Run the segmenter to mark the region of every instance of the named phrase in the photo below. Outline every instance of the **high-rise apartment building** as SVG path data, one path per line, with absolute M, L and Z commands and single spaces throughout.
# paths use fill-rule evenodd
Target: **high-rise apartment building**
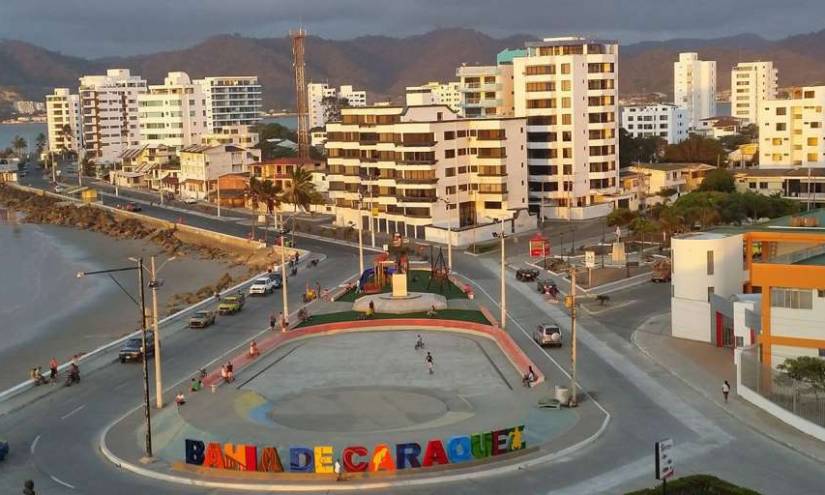
M 761 104 L 767 100 L 772 100 L 776 98 L 778 74 L 778 70 L 774 67 L 772 62 L 750 62 L 746 63 L 740 63 L 733 67 L 731 74 L 731 111 L 733 117 L 744 119 L 749 123 L 758 124 L 758 115 Z
M 589 218 L 606 215 L 618 201 L 618 138 L 617 125 L 618 65 L 618 43 L 611 41 L 604 41 L 575 37 L 565 37 L 527 43 L 527 56 L 513 58 L 515 116 L 527 117 L 527 157 L 529 173 L 529 200 L 531 210 L 548 218 Z
M 311 129 L 322 127 L 327 123 L 329 115 L 329 109 L 338 105 L 330 105 L 326 102 L 336 99 L 341 100 L 346 100 L 346 106 L 353 107 L 364 107 L 367 103 L 367 95 L 366 91 L 362 91 L 354 90 L 352 85 L 343 85 L 339 88 L 331 87 L 325 83 L 311 83 L 307 85 L 308 110 L 309 114 L 309 125 Z
M 138 120 L 138 96 L 146 92 L 146 81 L 139 76 L 130 74 L 129 69 L 108 69 L 106 75 L 85 76 L 80 78 L 79 94 L 80 98 L 83 148 L 87 157 L 100 162 L 114 163 L 127 147 L 140 145 L 140 130 Z
M 52 94 L 46 96 L 47 125 L 48 139 L 48 150 L 52 152 L 69 151 L 78 152 L 82 145 L 82 131 L 80 117 L 81 113 L 80 106 L 80 97 L 76 94 L 72 94 L 68 88 L 56 88 Z
M 251 126 L 261 122 L 262 92 L 257 76 L 242 76 L 234 77 L 227 76 L 223 77 L 208 77 L 193 82 L 200 85 L 207 101 L 206 105 L 207 119 L 211 130 L 218 131 L 224 127 L 241 125 Z
M 169 72 L 162 85 L 150 85 L 147 92 L 138 96 L 139 110 L 140 138 L 141 144 L 164 145 L 178 149 L 193 144 L 199 144 L 201 135 L 209 132 L 211 127 L 207 116 L 207 100 L 201 84 L 193 83 L 187 74 L 182 72 Z
M 680 53 L 678 61 L 674 63 L 674 104 L 686 108 L 691 128 L 696 128 L 700 120 L 716 116 L 716 88 L 717 78 L 715 61 L 703 61 L 699 59 L 698 53 Z
M 513 59 L 517 57 L 523 57 L 527 55 L 527 49 L 506 49 L 497 54 L 496 65 L 492 66 L 468 66 L 464 65 L 458 68 L 456 73 L 459 78 L 459 85 L 461 93 L 461 114 L 470 117 L 501 116 L 512 116 L 514 112 L 513 89 L 514 82 Z
M 407 101 L 407 105 L 425 104 L 423 102 L 427 101 L 431 104 L 441 104 L 446 105 L 452 110 L 457 113 L 461 113 L 462 110 L 460 84 L 459 82 L 440 83 L 441 82 L 430 82 L 419 86 L 411 86 L 406 88 Z
M 668 144 L 676 144 L 688 138 L 689 134 L 689 127 L 686 109 L 670 104 L 651 104 L 647 105 L 628 106 L 621 109 L 621 127 L 627 131 L 633 138 L 646 137 L 659 137 L 666 140 Z
M 424 106 L 380 106 L 342 109 L 342 122 L 328 123 L 326 148 L 328 169 L 329 195 L 336 205 L 336 222 L 341 225 L 355 224 L 389 234 L 398 233 L 418 239 L 430 238 L 427 227 L 456 228 L 502 219 L 516 219 L 519 211 L 527 209 L 525 130 L 525 118 L 462 118 L 443 104 Z M 369 219 L 375 214 L 374 225 Z
M 817 167 L 825 167 L 825 112 L 825 86 L 796 88 L 790 92 L 789 98 L 763 101 L 758 111 L 760 168 Z

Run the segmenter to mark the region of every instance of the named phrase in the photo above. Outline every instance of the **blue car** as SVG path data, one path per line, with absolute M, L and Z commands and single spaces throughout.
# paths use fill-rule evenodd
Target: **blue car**
M 9 447 L 8 442 L 0 440 L 0 461 L 4 461 L 6 457 L 9 452 Z

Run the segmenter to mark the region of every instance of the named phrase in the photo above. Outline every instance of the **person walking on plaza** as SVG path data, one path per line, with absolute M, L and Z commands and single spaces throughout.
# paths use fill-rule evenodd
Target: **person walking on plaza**
M 250 344 L 248 354 L 249 352 L 249 357 L 254 358 L 260 355 L 260 352 L 257 346 L 256 340 L 252 340 Z
M 56 358 L 52 357 L 49 362 L 50 374 L 50 380 L 52 383 L 56 382 L 58 374 L 58 362 Z
M 269 326 L 270 330 L 274 330 L 277 322 L 276 317 L 274 313 L 272 313 L 269 318 Z
M 427 368 L 430 375 L 434 374 L 433 366 L 434 366 L 433 358 L 430 352 L 427 352 L 427 355 L 425 359 Z
M 178 408 L 185 404 L 185 397 L 182 391 L 179 391 L 177 395 L 176 396 L 176 404 Z
M 725 403 L 727 403 L 730 390 L 730 385 L 728 381 L 724 379 L 722 386 L 722 392 L 724 399 Z

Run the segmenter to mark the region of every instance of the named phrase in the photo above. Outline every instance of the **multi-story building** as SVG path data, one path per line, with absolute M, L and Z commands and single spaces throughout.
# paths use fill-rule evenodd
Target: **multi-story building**
M 764 101 L 776 99 L 778 75 L 778 70 L 774 67 L 772 62 L 756 62 L 740 63 L 733 67 L 731 74 L 731 108 L 732 116 L 742 119 L 751 124 L 758 124 L 759 109 Z
M 181 195 L 188 198 L 207 199 L 211 191 L 215 189 L 219 177 L 229 174 L 247 173 L 252 165 L 260 161 L 260 150 L 253 150 L 240 147 L 232 144 L 211 146 L 197 144 L 184 147 L 179 153 L 180 161 L 180 170 L 179 177 Z
M 141 144 L 161 144 L 178 149 L 200 142 L 201 135 L 210 132 L 210 127 L 207 115 L 207 100 L 201 85 L 193 83 L 187 74 L 182 72 L 169 72 L 162 85 L 150 85 L 147 92 L 138 96 L 140 135 Z
M 200 144 L 208 145 L 229 144 L 234 144 L 246 148 L 255 148 L 259 143 L 259 134 L 252 131 L 247 125 L 230 125 L 221 127 L 208 134 L 204 134 L 200 136 Z
M 23 115 L 29 115 L 33 114 L 40 113 L 46 110 L 46 106 L 43 102 L 35 101 L 22 100 L 14 102 L 13 106 L 16 112 Z
M 686 110 L 673 104 L 649 104 L 651 105 L 626 106 L 621 109 L 621 125 L 633 138 L 646 137 L 659 137 L 666 140 L 668 144 L 676 144 L 688 138 L 689 123 Z
M 686 108 L 690 127 L 696 127 L 700 120 L 715 116 L 716 112 L 716 90 L 717 78 L 715 61 L 700 61 L 697 53 L 680 53 L 678 61 L 674 63 L 674 104 Z
M 462 95 L 459 82 L 439 83 L 441 82 L 430 82 L 419 86 L 410 86 L 406 88 L 407 105 L 432 104 L 442 104 L 447 106 L 455 112 L 461 114 L 462 110 Z M 425 101 L 431 103 L 424 103 Z
M 581 219 L 607 215 L 615 205 L 627 199 L 618 196 L 618 140 L 617 123 L 618 43 L 611 41 L 603 41 L 574 37 L 565 37 L 527 43 L 527 56 L 513 58 L 515 115 L 527 117 L 527 144 L 529 179 L 529 201 L 531 210 L 547 218 Z
M 342 122 L 328 124 L 327 158 L 329 195 L 336 205 L 336 222 L 340 225 L 354 224 L 388 234 L 399 233 L 412 238 L 447 240 L 444 232 L 448 226 L 455 229 L 490 223 L 495 219 L 511 219 L 515 229 L 517 221 L 525 224 L 527 204 L 527 177 L 524 118 L 461 118 L 445 105 L 407 107 L 383 106 L 343 109 Z M 456 236 L 452 243 L 461 243 Z
M 706 175 L 717 167 L 702 163 L 663 163 L 635 163 L 629 167 L 629 171 L 637 174 L 638 183 L 634 184 L 637 189 L 633 189 L 637 194 L 642 208 L 649 207 L 664 202 L 671 197 L 678 198 L 681 194 L 690 192 L 697 189 Z
M 797 217 L 783 217 L 764 224 L 677 236 L 672 239 L 673 253 L 672 296 L 671 303 L 673 336 L 712 343 L 718 346 L 739 347 L 758 344 L 761 361 L 775 367 L 786 359 L 804 355 L 821 357 L 825 344 L 822 323 L 825 319 L 825 290 L 821 287 L 825 276 L 825 210 L 814 210 Z
M 825 112 L 825 86 L 797 88 L 791 91 L 787 99 L 766 100 L 760 106 L 758 115 L 759 127 L 760 168 L 825 167 Z
M 331 87 L 325 83 L 309 83 L 307 89 L 308 109 L 309 125 L 311 129 L 319 128 L 325 126 L 328 120 L 328 114 L 330 105 L 328 105 L 329 100 L 337 99 L 341 102 L 346 101 L 344 106 L 357 107 L 364 107 L 367 103 L 367 95 L 366 91 L 362 91 L 354 90 L 352 85 L 343 85 L 339 88 Z
M 251 126 L 261 122 L 262 92 L 257 76 L 224 76 L 222 77 L 209 77 L 199 80 L 195 80 L 194 84 L 200 85 L 206 100 L 206 115 L 210 130 L 218 131 L 224 127 L 233 126 Z
M 469 66 L 463 65 L 457 69 L 456 74 L 459 79 L 459 87 L 461 94 L 461 107 L 460 114 L 467 117 L 504 116 L 513 116 L 515 111 L 513 96 L 514 75 L 513 70 L 513 60 L 517 57 L 527 56 L 527 49 L 505 49 L 497 54 L 496 65 L 490 66 Z
M 818 208 L 825 208 L 825 167 L 797 167 L 795 168 L 760 168 L 742 169 L 733 171 L 736 188 L 739 193 L 748 191 L 769 196 L 779 196 L 797 201 L 803 205 L 803 209 Z
M 138 96 L 146 92 L 146 81 L 139 76 L 130 74 L 129 69 L 108 69 L 106 75 L 85 76 L 80 78 L 79 94 L 80 98 L 83 148 L 89 158 L 102 163 L 115 163 L 125 148 L 140 145 L 140 130 L 138 120 Z
M 81 113 L 79 95 L 71 94 L 68 88 L 56 88 L 52 94 L 46 96 L 47 125 L 48 139 L 48 150 L 52 152 L 69 151 L 78 152 L 82 145 L 82 131 L 80 117 Z

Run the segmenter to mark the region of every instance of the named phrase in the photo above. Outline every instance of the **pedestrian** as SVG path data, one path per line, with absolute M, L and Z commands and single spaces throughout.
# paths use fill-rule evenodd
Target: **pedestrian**
M 52 357 L 49 362 L 50 374 L 50 380 L 52 383 L 56 382 L 58 374 L 58 362 L 56 358 Z
M 337 481 L 342 481 L 342 472 L 341 467 L 340 458 L 336 458 L 334 465 L 334 473 L 335 471 Z
M 269 326 L 270 330 L 274 330 L 277 322 L 276 317 L 274 313 L 272 313 L 269 318 Z
M 34 486 L 34 482 L 31 480 L 26 480 L 24 483 L 23 495 L 35 495 Z
M 193 377 L 191 382 L 190 391 L 191 392 L 196 392 L 201 390 L 202 388 L 202 383 L 200 379 Z
M 226 365 L 221 366 L 221 376 L 225 383 L 229 383 L 229 376 L 228 371 Z
M 258 348 L 255 340 L 252 340 L 249 347 L 249 357 L 254 358 L 260 355 L 260 352 Z
M 185 397 L 182 391 L 179 391 L 177 395 L 176 396 L 176 404 L 178 408 L 185 404 Z
M 434 365 L 433 361 L 433 357 L 432 357 L 430 352 L 427 352 L 427 355 L 425 359 L 427 368 L 430 375 L 434 374 L 433 365 Z
M 233 365 L 231 361 L 228 361 L 226 365 L 227 375 L 229 383 L 230 382 L 234 381 Z
M 730 385 L 728 381 L 724 379 L 722 386 L 722 391 L 725 403 L 729 402 L 728 401 L 728 397 L 730 390 Z

